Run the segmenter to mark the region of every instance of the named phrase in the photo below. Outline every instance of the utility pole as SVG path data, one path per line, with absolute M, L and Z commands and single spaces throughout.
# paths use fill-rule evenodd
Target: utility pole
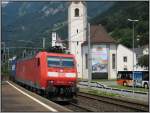
M 136 20 L 128 19 L 128 21 L 132 22 L 133 27 L 132 25 L 133 29 L 132 30 L 133 34 L 132 32 L 133 36 L 133 42 L 132 40 L 133 51 L 133 71 L 132 69 L 133 73 L 132 71 L 133 77 L 132 76 L 133 81 L 133 87 L 132 85 L 133 89 L 133 97 L 134 95 L 134 88 L 135 82 L 134 69 L 134 65 L 135 67 L 134 62 L 134 41 L 135 33 L 134 28 L 135 30 L 134 26 L 135 22 L 138 22 L 140 20 Z
M 88 86 L 90 89 L 91 77 L 91 70 L 92 72 L 91 67 L 91 46 L 90 33 L 90 24 L 89 22 L 87 26 L 88 30 Z
M 45 49 L 45 38 L 43 38 L 43 49 Z
M 9 48 L 7 48 L 8 55 L 7 53 L 8 59 L 7 58 L 8 61 L 8 72 L 9 70 Z
M 22 58 L 25 58 L 26 56 L 26 50 L 25 48 L 22 52 Z
M 133 97 L 134 95 L 134 87 L 135 83 L 134 70 L 134 21 L 132 22 L 133 26 L 133 42 L 132 40 L 133 47 Z
M 6 50 L 5 46 L 5 42 L 2 42 L 3 47 L 2 45 L 3 49 L 2 47 L 3 52 L 2 57 L 2 64 L 5 63 L 5 54 Z

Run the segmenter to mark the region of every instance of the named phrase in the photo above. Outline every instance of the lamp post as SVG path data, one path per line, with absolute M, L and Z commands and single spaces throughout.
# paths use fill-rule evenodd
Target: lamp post
M 133 96 L 134 94 L 134 34 L 135 36 L 134 30 L 134 26 L 135 22 L 138 22 L 140 20 L 136 20 L 128 19 L 128 21 L 132 22 L 133 30 L 133 40 L 132 44 L 133 48 L 133 71 L 132 72 L 133 76 L 132 80 L 133 78 Z
M 139 42 L 140 40 L 140 35 L 137 35 L 137 40 L 136 38 L 137 43 L 137 47 L 140 48 Z
M 88 32 L 88 86 L 90 89 L 91 78 L 92 80 L 92 73 L 91 70 L 92 72 L 91 66 L 92 68 L 91 63 L 91 45 L 90 32 L 90 23 L 87 24 Z

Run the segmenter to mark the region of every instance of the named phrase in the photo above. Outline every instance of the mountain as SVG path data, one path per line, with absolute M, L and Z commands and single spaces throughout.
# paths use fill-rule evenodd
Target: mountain
M 135 47 L 140 46 L 138 45 L 142 46 L 145 45 L 149 43 L 149 2 L 147 1 L 124 1 L 120 2 L 116 2 L 113 6 L 103 13 L 99 15 L 98 14 L 95 18 L 91 19 L 91 23 L 94 24 L 102 24 L 109 33 L 117 42 L 122 44 L 130 48 L 132 47 L 132 41 L 133 37 L 132 36 L 133 31 L 132 33 L 133 26 L 132 28 L 132 23 L 127 20 L 128 19 L 138 19 L 139 21 L 134 23 L 135 27 Z
M 48 2 L 10 2 L 6 7 L 2 8 L 2 29 L 6 31 L 2 32 L 2 39 L 7 40 L 14 40 L 14 41 L 19 40 L 30 40 L 37 41 L 36 45 L 41 45 L 41 41 L 43 37 L 50 35 L 51 34 L 46 33 L 46 30 L 51 28 L 55 22 L 56 23 L 57 23 L 61 21 L 64 21 L 65 16 L 68 16 L 62 13 L 67 9 L 65 8 L 67 4 L 61 2 L 60 1 L 58 6 L 57 4 L 59 3 Z M 11 41 L 10 43 L 7 41 L 9 43 L 6 45 L 13 45 L 11 44 L 19 45 L 17 44 L 23 45 L 18 42 L 12 43 Z M 62 18 L 57 18 L 60 16 Z M 22 44 L 25 45 L 27 44 Z
M 35 42 L 32 45 L 34 47 L 42 47 L 42 38 L 46 38 L 46 46 L 50 45 L 51 36 L 51 32 L 56 29 L 53 28 L 61 28 L 58 32 L 61 37 L 66 39 L 68 37 L 67 22 L 68 2 L 56 2 L 52 1 L 46 2 L 48 1 L 33 2 L 15 1 L 11 2 L 11 0 L 8 4 L 2 7 L 2 41 L 7 41 L 6 45 L 9 46 L 31 46 L 31 44 L 32 43 L 25 43 L 19 42 L 19 40 L 23 40 Z M 88 18 L 90 19 L 96 16 L 96 15 L 108 10 L 109 8 L 113 6 L 114 2 L 86 2 L 87 6 L 88 14 Z

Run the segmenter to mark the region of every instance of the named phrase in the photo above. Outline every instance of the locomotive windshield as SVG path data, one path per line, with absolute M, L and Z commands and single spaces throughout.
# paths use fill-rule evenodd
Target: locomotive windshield
M 59 57 L 49 57 L 47 58 L 48 66 L 49 67 L 70 67 L 68 68 L 74 67 L 74 62 L 73 58 L 69 58 Z
M 62 58 L 61 62 L 62 60 L 62 67 L 74 67 L 74 60 L 71 58 Z
M 60 67 L 60 58 L 58 57 L 48 57 L 47 61 L 48 59 L 48 67 Z

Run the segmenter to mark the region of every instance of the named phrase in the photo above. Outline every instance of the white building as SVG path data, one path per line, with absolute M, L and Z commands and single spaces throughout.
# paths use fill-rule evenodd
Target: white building
M 92 55 L 91 53 L 92 59 L 92 77 L 93 79 L 97 78 L 98 79 L 102 78 L 111 79 L 115 79 L 117 76 L 117 71 L 130 70 L 132 70 L 133 64 L 132 60 L 133 58 L 133 52 L 129 49 L 119 44 L 119 45 L 114 41 L 112 37 L 110 37 L 103 27 L 100 25 L 98 26 L 92 26 L 90 27 L 91 47 Z M 75 2 L 70 2 L 68 10 L 68 26 L 69 50 L 71 54 L 74 54 L 77 61 L 77 66 L 78 76 L 79 78 L 88 79 L 88 53 L 87 38 L 86 34 L 87 16 L 87 11 L 85 2 L 73 1 Z M 135 60 L 135 65 L 136 63 L 136 58 L 134 54 Z
M 56 46 L 56 39 L 57 37 L 56 32 L 52 32 L 52 47 Z
M 66 48 L 64 44 L 63 40 L 61 40 L 61 39 L 57 33 L 56 32 L 52 32 L 52 47 L 56 46 L 60 46 L 62 48 Z
M 132 71 L 133 69 L 133 51 L 130 49 L 120 44 L 117 46 L 117 71 L 123 71 L 127 70 L 128 71 Z M 134 70 L 136 70 L 136 66 L 137 62 L 136 59 L 136 55 L 134 52 Z

